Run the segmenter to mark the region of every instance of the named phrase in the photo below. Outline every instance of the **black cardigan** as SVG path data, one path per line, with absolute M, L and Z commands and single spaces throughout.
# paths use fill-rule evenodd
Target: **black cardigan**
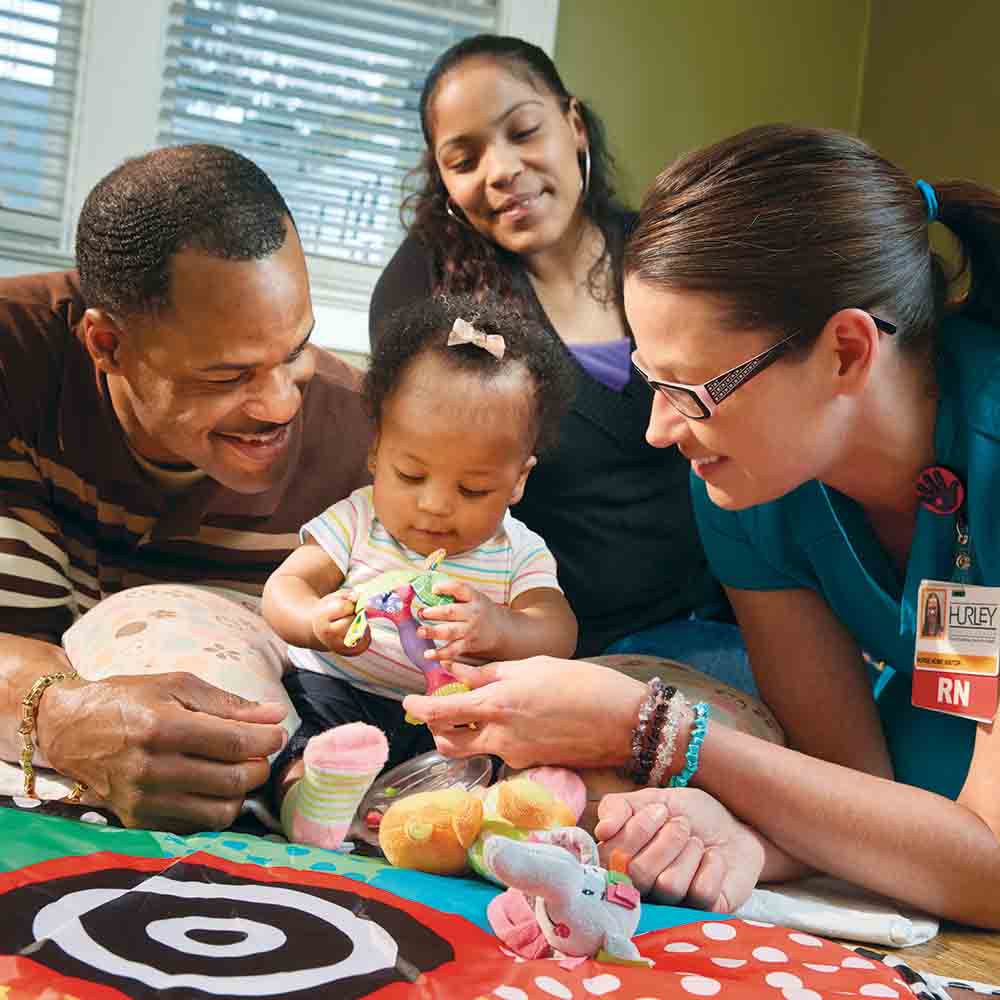
M 523 498 L 512 513 L 546 540 L 557 561 L 559 580 L 580 624 L 576 656 L 596 656 L 621 636 L 685 615 L 693 609 L 718 599 L 721 592 L 709 573 L 692 512 L 689 490 L 689 465 L 675 448 L 655 449 L 644 440 L 651 407 L 651 391 L 635 371 L 623 392 L 616 392 L 595 380 L 577 363 L 578 381 L 574 405 L 562 424 L 558 446 L 543 455 L 529 477 Z M 373 344 L 384 318 L 400 307 L 430 295 L 436 283 L 431 252 L 413 236 L 408 236 L 380 276 L 372 298 L 368 323 Z M 519 288 L 552 335 L 559 340 L 525 275 L 519 275 Z

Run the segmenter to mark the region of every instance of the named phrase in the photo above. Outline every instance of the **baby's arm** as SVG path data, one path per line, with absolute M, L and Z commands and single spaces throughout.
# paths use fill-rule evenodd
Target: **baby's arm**
M 263 613 L 268 622 L 281 638 L 295 646 L 336 652 L 345 655 L 357 655 L 367 648 L 370 638 L 367 631 L 358 644 L 348 649 L 343 641 L 355 613 L 353 595 L 348 592 L 337 592 L 344 581 L 344 573 L 318 543 L 309 540 L 291 554 L 268 579 L 263 596 Z
M 577 621 L 564 595 L 554 588 L 539 587 L 520 593 L 509 606 L 498 605 L 475 589 L 457 581 L 445 581 L 435 586 L 435 592 L 450 594 L 456 603 L 426 608 L 420 615 L 434 624 L 421 626 L 420 635 L 446 644 L 429 655 L 429 659 L 454 660 L 465 654 L 493 660 L 519 659 L 544 654 L 560 657 L 572 657 L 577 641 Z
M 506 610 L 508 625 L 505 635 L 490 656 L 495 659 L 522 658 L 535 655 L 547 655 L 570 658 L 575 651 L 578 633 L 577 619 L 563 593 L 553 588 L 535 588 L 519 595 Z

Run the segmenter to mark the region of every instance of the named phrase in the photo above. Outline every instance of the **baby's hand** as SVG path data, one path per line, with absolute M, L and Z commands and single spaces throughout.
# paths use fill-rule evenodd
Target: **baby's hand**
M 312 616 L 312 626 L 314 635 L 324 648 L 348 656 L 358 655 L 368 648 L 370 641 L 370 632 L 368 628 L 355 646 L 347 647 L 344 642 L 348 630 L 355 616 L 355 593 L 350 590 L 342 590 L 326 596 L 318 601 Z
M 488 654 L 498 646 L 503 624 L 504 609 L 474 588 L 455 580 L 446 580 L 434 584 L 433 593 L 452 596 L 455 603 L 428 607 L 421 610 L 421 619 L 441 624 L 424 624 L 418 630 L 419 636 L 447 644 L 424 654 L 428 659 L 453 660 L 465 654 Z

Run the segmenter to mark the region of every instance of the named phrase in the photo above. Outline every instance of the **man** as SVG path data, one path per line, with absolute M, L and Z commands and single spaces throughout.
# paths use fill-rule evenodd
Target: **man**
M 97 185 L 82 208 L 77 234 L 77 272 L 0 280 L 0 758 L 15 762 L 21 757 L 21 706 L 38 680 L 72 668 L 58 642 L 74 618 L 108 594 L 139 583 L 205 581 L 259 594 L 267 577 L 295 544 L 299 526 L 367 480 L 365 458 L 371 432 L 358 400 L 358 372 L 308 344 L 314 323 L 304 256 L 288 207 L 266 175 L 247 159 L 219 147 L 199 145 L 160 150 L 123 164 Z M 283 707 L 245 702 L 184 673 L 87 681 L 70 677 L 36 690 L 35 765 L 48 765 L 102 795 L 127 825 L 184 830 L 229 825 L 247 792 L 267 779 L 267 755 L 281 748 Z

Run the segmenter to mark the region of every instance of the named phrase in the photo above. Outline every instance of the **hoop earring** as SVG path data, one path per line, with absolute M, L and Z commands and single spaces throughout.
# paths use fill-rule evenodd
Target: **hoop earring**
M 470 229 L 474 229 L 468 221 L 463 215 L 459 214 L 460 210 L 456 210 L 453 206 L 452 200 L 450 197 L 446 199 L 446 212 L 454 221 L 460 225 Z
M 585 200 L 588 194 L 589 190 L 591 170 L 591 157 L 589 143 L 583 151 L 584 158 L 581 167 L 582 180 L 581 193 L 581 200 Z

